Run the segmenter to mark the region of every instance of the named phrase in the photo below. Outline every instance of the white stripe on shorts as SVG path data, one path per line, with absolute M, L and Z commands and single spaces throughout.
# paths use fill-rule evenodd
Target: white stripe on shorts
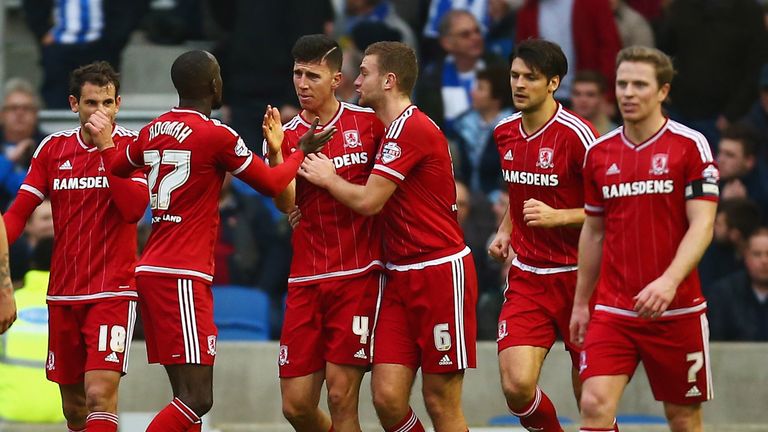
M 374 346 L 376 331 L 377 324 L 383 296 L 386 283 L 386 276 L 381 272 L 379 279 L 378 293 L 375 312 L 373 326 L 371 331 L 370 350 L 370 359 L 371 363 L 373 362 L 374 350 Z
M 186 279 L 177 279 L 180 310 L 181 323 L 185 348 L 185 360 L 187 364 L 200 364 L 200 352 L 196 321 L 194 299 L 192 287 L 192 280 Z
M 704 366 L 706 370 L 707 401 L 714 398 L 712 374 L 710 362 L 709 349 L 709 327 L 707 318 L 705 313 L 700 314 L 701 331 L 703 343 Z
M 456 348 L 457 367 L 459 370 L 467 368 L 467 360 L 466 345 L 464 323 L 464 267 L 462 258 L 458 258 L 451 262 L 452 269 L 454 296 L 454 304 Z
M 125 348 L 123 360 L 123 365 L 122 372 L 127 374 L 128 368 L 129 357 L 131 344 L 135 327 L 137 301 L 129 301 L 128 314 L 128 318 L 127 327 Z

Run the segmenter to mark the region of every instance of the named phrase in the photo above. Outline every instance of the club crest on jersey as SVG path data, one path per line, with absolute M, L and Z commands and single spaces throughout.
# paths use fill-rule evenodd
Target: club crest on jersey
M 648 172 L 654 175 L 661 175 L 669 173 L 668 164 L 668 154 L 653 154 L 651 162 L 651 168 Z
M 388 142 L 383 146 L 381 154 L 382 163 L 386 164 L 392 162 L 400 157 L 402 153 L 400 147 L 394 142 Z
M 207 337 L 208 347 L 207 353 L 212 356 L 216 356 L 216 336 L 214 335 L 210 335 Z
M 281 345 L 279 351 L 279 355 L 278 362 L 280 366 L 283 366 L 289 363 L 288 356 L 288 349 L 287 345 Z
M 553 158 L 554 152 L 552 148 L 541 148 L 539 151 L 539 157 L 536 166 L 543 169 L 549 169 L 554 167 L 553 162 Z
M 349 148 L 354 148 L 362 146 L 359 136 L 358 130 L 348 130 L 343 132 L 344 140 L 345 142 L 344 147 Z

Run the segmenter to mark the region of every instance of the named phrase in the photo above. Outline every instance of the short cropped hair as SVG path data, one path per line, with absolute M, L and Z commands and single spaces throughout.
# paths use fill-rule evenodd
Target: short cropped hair
M 439 22 L 437 30 L 438 30 L 439 37 L 447 37 L 450 33 L 453 27 L 453 22 L 456 17 L 463 15 L 469 16 L 476 21 L 475 16 L 470 12 L 466 10 L 460 9 L 453 9 L 444 14 L 444 15 Z
M 490 82 L 491 94 L 492 98 L 500 102 L 502 108 L 509 107 L 513 104 L 511 91 L 510 90 L 509 71 L 506 67 L 491 66 L 486 69 L 478 70 L 476 77 L 477 80 L 484 80 Z
M 760 226 L 762 218 L 760 207 L 753 201 L 747 198 L 731 198 L 723 200 L 719 203 L 717 212 L 722 213 L 725 217 L 726 225 L 731 229 L 736 229 L 745 240 Z
M 82 66 L 74 70 L 70 75 L 69 90 L 70 95 L 74 96 L 79 102 L 81 94 L 81 90 L 85 83 L 90 83 L 101 87 L 105 87 L 111 84 L 115 87 L 115 95 L 118 96 L 120 88 L 119 75 L 107 61 L 97 61 L 86 65 Z
M 418 74 L 418 62 L 414 50 L 404 43 L 400 42 L 383 41 L 371 44 L 365 51 L 365 56 L 373 55 L 377 56 L 377 63 L 381 74 L 392 73 L 397 76 L 398 90 L 403 94 L 409 96 L 412 94 Z
M 322 34 L 304 35 L 298 39 L 294 45 L 291 52 L 295 62 L 310 63 L 321 63 L 325 60 L 330 69 L 335 72 L 340 71 L 342 67 L 343 57 L 342 51 L 338 43 L 334 40 Z
M 730 125 L 721 133 L 721 139 L 728 139 L 740 143 L 742 148 L 744 157 L 754 157 L 757 153 L 759 145 L 759 139 L 758 132 L 749 124 L 743 122 L 739 122 Z
M 5 97 L 13 93 L 22 93 L 27 95 L 32 98 L 36 109 L 39 109 L 41 104 L 39 95 L 32 83 L 23 78 L 15 77 L 8 80 L 5 85 L 3 93 Z
M 589 83 L 597 85 L 599 93 L 605 93 L 606 89 L 606 80 L 602 73 L 594 70 L 583 70 L 577 72 L 574 76 L 572 83 L 572 85 L 578 83 Z
M 568 71 L 568 66 L 567 59 L 560 46 L 555 43 L 541 39 L 527 39 L 517 45 L 509 61 L 519 58 L 530 68 L 545 75 L 547 80 L 551 80 L 554 76 L 558 76 L 561 83 Z
M 657 83 L 660 89 L 664 84 L 671 84 L 673 78 L 676 72 L 671 59 L 668 55 L 657 49 L 643 46 L 631 46 L 621 50 L 617 55 L 616 62 L 616 69 L 623 62 L 637 62 L 651 64 L 655 69 Z

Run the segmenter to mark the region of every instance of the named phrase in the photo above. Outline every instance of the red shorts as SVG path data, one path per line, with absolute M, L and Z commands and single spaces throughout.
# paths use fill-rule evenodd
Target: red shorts
M 213 298 L 210 284 L 194 279 L 179 279 L 171 277 L 153 276 L 137 276 L 136 280 L 146 341 L 148 362 L 166 365 L 179 364 L 191 364 L 214 365 L 217 331 L 213 317 Z
M 83 383 L 85 372 L 93 370 L 107 370 L 120 372 L 124 375 L 127 371 L 129 352 L 136 316 L 136 301 L 123 299 L 113 299 L 93 303 L 69 305 L 63 304 L 49 304 L 49 352 L 46 367 L 47 379 L 62 385 Z
M 476 321 L 477 279 L 471 252 L 464 256 L 459 255 L 449 261 L 433 260 L 434 264 L 422 267 L 418 265 L 390 268 L 374 330 L 374 340 L 372 344 L 373 364 L 400 364 L 429 373 L 450 373 L 476 367 Z
M 656 400 L 682 405 L 698 403 L 712 398 L 712 379 L 710 367 L 708 322 L 704 313 L 688 315 L 672 319 L 653 321 L 635 318 L 627 318 L 597 310 L 589 322 L 580 367 L 580 376 L 582 381 L 595 376 L 620 375 L 632 376 L 639 362 L 643 362 L 653 394 Z
M 539 274 L 523 270 L 513 265 L 509 270 L 506 289 L 504 294 L 505 298 L 499 318 L 497 343 L 499 352 L 513 346 L 532 346 L 550 349 L 558 336 L 562 338 L 571 356 L 574 367 L 578 366 L 579 350 L 570 340 L 569 322 L 572 310 L 577 276 L 576 270 L 549 274 Z
M 371 339 L 377 300 L 383 283 L 383 275 L 378 272 L 370 272 L 362 276 L 346 279 L 326 281 L 310 285 L 289 285 L 287 297 L 285 316 L 281 334 L 278 364 L 280 378 L 304 376 L 324 369 L 327 362 L 344 365 L 358 366 L 366 368 L 370 365 L 369 343 Z

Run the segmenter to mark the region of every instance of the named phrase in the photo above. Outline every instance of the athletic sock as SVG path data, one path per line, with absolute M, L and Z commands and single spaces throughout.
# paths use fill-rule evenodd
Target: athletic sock
M 403 419 L 394 426 L 390 428 L 385 429 L 385 432 L 426 432 L 422 424 L 411 408 L 409 408 L 409 411 Z
M 556 409 L 551 401 L 541 389 L 537 386 L 535 395 L 531 402 L 518 412 L 517 412 L 509 406 L 511 413 L 520 418 L 520 422 L 523 427 L 548 432 L 562 432 L 563 430 L 557 417 Z
M 193 410 L 192 410 L 178 398 L 174 398 L 172 402 L 168 405 L 156 415 L 145 432 L 186 432 L 192 427 L 201 420 Z
M 118 417 L 116 414 L 105 412 L 92 412 L 87 416 L 86 427 L 86 432 L 117 432 L 118 428 Z

